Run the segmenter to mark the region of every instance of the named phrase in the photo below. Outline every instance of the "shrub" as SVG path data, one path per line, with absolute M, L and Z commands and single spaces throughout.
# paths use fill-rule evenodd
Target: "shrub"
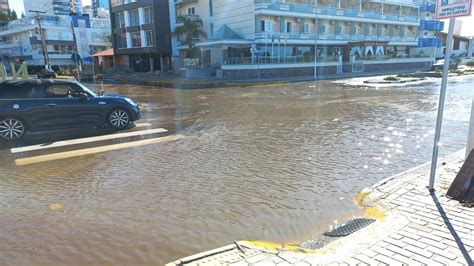
M 473 67 L 474 69 L 474 61 L 470 61 L 466 63 L 466 66 L 471 67 Z
M 396 81 L 400 80 L 400 79 L 394 76 L 387 76 L 389 77 L 385 77 L 384 80 L 389 81 Z

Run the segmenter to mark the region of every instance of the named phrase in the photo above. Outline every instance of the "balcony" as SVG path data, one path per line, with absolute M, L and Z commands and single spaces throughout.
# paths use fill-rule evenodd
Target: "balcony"
M 175 5 L 181 5 L 194 3 L 195 4 L 199 2 L 199 0 L 175 0 Z
M 420 38 L 418 41 L 418 46 L 421 47 L 435 47 L 439 48 L 442 47 L 442 42 L 440 39 L 434 38 Z
M 321 5 L 316 9 L 315 5 L 303 4 L 285 3 L 269 1 L 256 0 L 255 13 L 258 15 L 267 15 L 296 16 L 310 18 L 315 18 L 317 12 L 318 18 L 331 19 L 336 19 L 350 21 L 360 21 L 364 19 L 369 19 L 380 20 L 380 24 L 388 21 L 393 22 L 402 22 L 399 24 L 404 24 L 418 26 L 419 18 L 416 16 L 401 15 L 389 13 L 381 13 L 364 10 L 346 9 L 330 7 L 321 7 Z
M 434 3 L 427 3 L 420 6 L 420 11 L 423 12 L 435 12 L 436 8 L 436 4 Z
M 271 32 L 269 33 L 255 33 L 255 39 L 260 42 L 264 43 L 266 42 L 270 44 L 273 38 L 274 43 L 278 43 L 279 40 L 281 44 L 282 43 L 290 41 L 293 43 L 296 41 L 310 41 L 314 42 L 316 35 L 319 42 L 324 40 L 331 41 L 368 41 L 391 42 L 412 42 L 415 46 L 418 42 L 418 38 L 413 36 L 406 36 L 402 37 L 398 36 L 388 36 L 366 35 L 350 35 L 338 34 L 340 35 L 332 34 L 321 34 L 317 35 L 313 33 L 309 34 L 305 33 L 285 33 Z
M 421 30 L 438 31 L 443 31 L 444 27 L 444 22 L 440 21 L 430 20 L 422 20 L 420 23 L 419 29 Z
M 183 24 L 183 22 L 181 18 L 184 18 L 186 20 L 199 20 L 201 16 L 193 14 L 188 14 L 186 15 L 179 15 L 176 20 L 176 26 L 182 26 Z

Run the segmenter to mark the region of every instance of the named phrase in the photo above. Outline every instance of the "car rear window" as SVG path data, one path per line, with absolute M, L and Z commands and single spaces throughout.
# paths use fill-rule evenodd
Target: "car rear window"
M 45 97 L 44 90 L 44 86 L 40 85 L 22 85 L 18 86 L 10 85 L 1 85 L 0 88 L 0 99 L 18 99 L 39 98 L 43 98 Z

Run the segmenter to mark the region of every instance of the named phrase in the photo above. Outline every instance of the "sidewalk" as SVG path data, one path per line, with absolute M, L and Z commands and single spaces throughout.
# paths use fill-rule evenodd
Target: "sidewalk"
M 431 196 L 426 187 L 429 179 L 429 163 L 385 179 L 360 193 L 356 200 L 366 211 L 366 216 L 378 219 L 374 223 L 348 236 L 339 239 L 318 250 L 307 250 L 294 246 L 285 246 L 247 241 L 240 241 L 222 248 L 189 257 L 173 262 L 167 265 L 307 265 L 329 264 L 334 265 L 435 265 L 473 265 L 474 249 L 474 209 L 462 205 L 456 201 L 447 199 L 444 195 L 461 167 L 464 159 L 464 150 L 441 159 L 447 163 L 437 170 L 436 192 Z

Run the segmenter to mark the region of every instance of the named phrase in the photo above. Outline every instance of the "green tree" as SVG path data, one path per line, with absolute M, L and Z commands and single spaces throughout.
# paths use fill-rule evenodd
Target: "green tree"
M 473 68 L 474 68 L 474 61 L 470 61 L 466 63 L 466 66 Z
M 178 16 L 177 21 L 183 24 L 175 28 L 173 35 L 180 37 L 184 37 L 184 42 L 188 47 L 187 58 L 192 58 L 195 54 L 193 47 L 193 40 L 202 37 L 207 38 L 206 32 L 202 29 L 203 23 L 201 19 L 197 19 L 184 16 Z
M 15 10 L 10 10 L 10 19 L 11 21 L 15 20 L 19 19 L 18 18 L 17 14 Z

